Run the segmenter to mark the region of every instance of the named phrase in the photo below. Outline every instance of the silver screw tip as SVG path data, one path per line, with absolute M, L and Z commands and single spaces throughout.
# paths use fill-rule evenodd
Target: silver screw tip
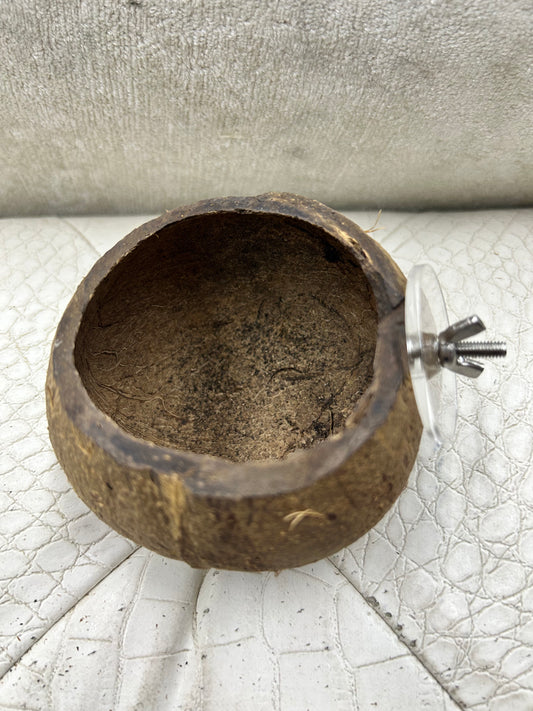
M 507 348 L 505 342 L 497 341 L 492 342 L 490 341 L 474 341 L 470 342 L 464 341 L 456 343 L 456 351 L 457 355 L 480 357 L 485 358 L 492 358 L 505 357 L 507 353 Z

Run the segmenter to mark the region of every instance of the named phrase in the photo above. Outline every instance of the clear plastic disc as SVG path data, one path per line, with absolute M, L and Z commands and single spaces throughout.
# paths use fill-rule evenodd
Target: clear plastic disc
M 405 309 L 406 341 L 410 372 L 417 406 L 424 427 L 435 443 L 436 448 L 453 438 L 455 428 L 457 408 L 456 401 L 456 377 L 454 373 L 439 365 L 434 346 L 437 335 L 449 325 L 445 302 L 437 276 L 432 267 L 426 264 L 414 266 L 409 274 L 407 283 Z

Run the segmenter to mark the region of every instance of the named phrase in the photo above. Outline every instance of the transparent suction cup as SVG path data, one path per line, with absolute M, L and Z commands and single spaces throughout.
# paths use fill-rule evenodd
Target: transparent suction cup
M 442 366 L 439 356 L 439 335 L 448 329 L 449 324 L 445 302 L 436 273 L 429 265 L 416 265 L 409 274 L 406 291 L 405 310 L 405 319 L 407 350 L 411 377 L 418 410 L 424 427 L 435 443 L 435 448 L 452 439 L 454 434 L 457 414 L 456 395 L 456 378 L 455 373 Z
M 456 395 L 456 374 L 470 378 L 478 378 L 484 368 L 477 358 L 497 358 L 506 356 L 506 343 L 489 341 L 482 342 L 466 340 L 486 329 L 478 315 L 469 316 L 449 325 L 445 303 L 437 276 L 429 265 L 417 265 L 411 271 L 407 282 L 405 310 L 406 344 L 410 371 L 417 407 L 427 435 L 434 441 L 433 449 L 451 440 L 454 434 L 457 414 Z

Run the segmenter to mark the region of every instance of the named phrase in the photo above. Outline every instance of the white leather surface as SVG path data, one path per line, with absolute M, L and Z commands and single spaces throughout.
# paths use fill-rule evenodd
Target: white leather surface
M 5 0 L 0 15 L 0 156 L 0 215 L 156 212 L 212 195 L 292 191 L 345 207 L 432 208 L 531 204 L 533 147 L 531 116 L 533 109 L 533 17 L 530 0 L 477 0 L 446 2 L 435 0 L 276 0 L 76 0 Z
M 55 325 L 77 283 L 100 253 L 146 217 L 0 220 L 0 363 L 1 367 L 0 504 L 0 709 L 46 710 L 257 709 L 452 710 L 529 711 L 533 708 L 533 611 L 532 332 L 533 210 L 460 213 L 384 214 L 376 236 L 405 270 L 422 260 L 432 263 L 442 279 L 452 318 L 475 312 L 510 346 L 506 363 L 490 364 L 478 382 L 459 384 L 460 419 L 455 443 L 442 451 L 436 462 L 418 462 L 398 503 L 368 535 L 332 558 L 298 570 L 260 574 L 197 571 L 136 548 L 103 525 L 72 493 L 48 443 L 43 392 L 48 352 Z M 369 213 L 349 213 L 365 229 L 376 217 Z

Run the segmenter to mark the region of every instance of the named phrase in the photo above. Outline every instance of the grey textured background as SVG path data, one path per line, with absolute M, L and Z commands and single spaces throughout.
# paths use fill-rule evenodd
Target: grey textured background
M 532 203 L 533 188 L 532 78 L 533 3 L 522 0 L 475 0 L 471 2 L 318 0 L 269 2 L 225 0 L 0 0 L 0 215 L 58 213 L 158 211 L 204 197 L 281 190 L 299 192 L 339 207 L 374 206 L 405 208 L 493 206 Z

